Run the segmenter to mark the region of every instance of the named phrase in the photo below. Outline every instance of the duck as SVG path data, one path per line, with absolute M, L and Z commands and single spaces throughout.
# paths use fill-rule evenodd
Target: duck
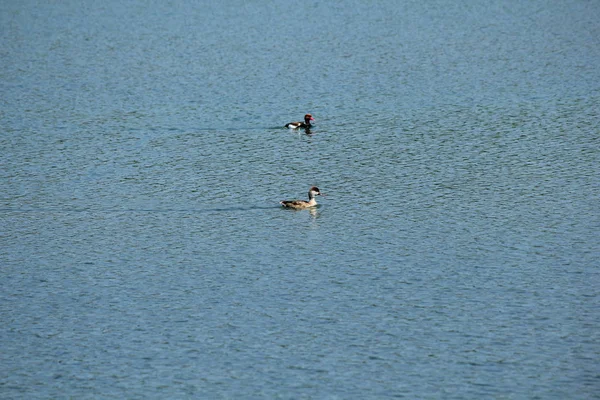
M 284 200 L 279 203 L 285 208 L 298 209 L 304 209 L 313 207 L 317 205 L 317 200 L 316 202 L 315 196 L 322 195 L 318 187 L 313 186 L 309 189 L 308 193 L 309 201 L 303 200 Z
M 311 121 L 315 121 L 311 114 L 306 114 L 304 117 L 304 122 L 291 122 L 285 125 L 286 128 L 293 129 L 303 128 L 307 129 L 311 127 Z

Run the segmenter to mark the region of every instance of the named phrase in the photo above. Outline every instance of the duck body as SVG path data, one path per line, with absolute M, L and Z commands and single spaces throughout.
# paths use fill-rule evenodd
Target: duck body
M 285 127 L 291 129 L 305 128 L 306 129 L 311 127 L 311 121 L 315 121 L 311 114 L 306 114 L 304 117 L 304 122 L 291 122 L 286 124 Z
M 308 195 L 309 199 L 308 201 L 304 200 L 284 200 L 279 203 L 285 208 L 296 209 L 304 209 L 313 207 L 317 205 L 317 202 L 314 196 L 321 195 L 320 190 L 314 186 L 309 189 Z
M 309 124 L 308 125 L 303 122 L 291 122 L 287 124 L 286 123 L 285 127 L 290 129 L 294 129 L 305 128 L 312 126 Z

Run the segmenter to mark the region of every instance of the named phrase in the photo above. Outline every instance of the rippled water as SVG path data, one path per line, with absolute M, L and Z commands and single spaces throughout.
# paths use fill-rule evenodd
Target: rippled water
M 0 296 L 1 338 L 0 397 L 5 398 L 600 398 L 599 199 L 600 7 L 592 1 L 560 2 L 361 2 L 348 0 L 309 4 L 302 2 L 63 2 L 59 5 L 30 1 L 0 3 L 0 147 Z M 315 210 L 281 210 L 278 200 L 304 197 L 313 184 L 326 193 Z M 310 111 L 318 122 L 310 135 L 281 128 Z

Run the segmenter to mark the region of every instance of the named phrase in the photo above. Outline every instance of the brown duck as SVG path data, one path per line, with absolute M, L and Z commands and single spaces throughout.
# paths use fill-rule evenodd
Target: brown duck
M 317 205 L 317 200 L 316 202 L 315 196 L 322 195 L 319 189 L 315 185 L 309 189 L 308 195 L 309 199 L 308 201 L 304 200 L 284 200 L 279 203 L 285 208 L 299 209 L 303 209 L 313 207 Z

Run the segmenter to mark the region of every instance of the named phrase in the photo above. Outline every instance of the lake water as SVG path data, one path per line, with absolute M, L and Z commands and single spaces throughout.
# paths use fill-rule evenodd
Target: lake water
M 0 395 L 1 399 L 80 398 L 367 399 L 371 398 L 510 399 L 600 399 L 600 4 L 596 1 L 352 1 L 77 1 L 49 2 L 26 0 L 0 3 L 0 338 L 1 342 Z M 279 208 L 281 199 L 304 198 L 313 184 L 327 194 L 314 210 L 292 211 Z M 317 121 L 311 135 L 282 128 L 310 111 Z

